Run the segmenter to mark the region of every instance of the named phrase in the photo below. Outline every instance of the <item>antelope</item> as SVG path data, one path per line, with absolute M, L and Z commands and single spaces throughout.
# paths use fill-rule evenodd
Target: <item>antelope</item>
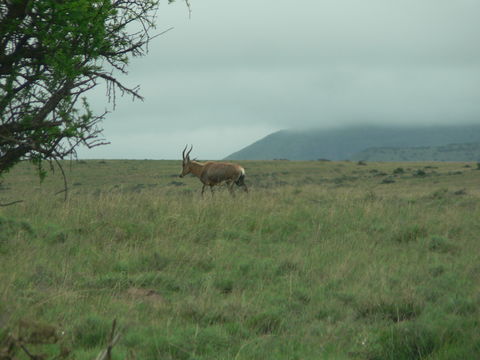
M 199 178 L 203 185 L 201 193 L 203 197 L 206 186 L 209 186 L 213 197 L 213 186 L 221 184 L 225 182 L 227 184 L 230 194 L 234 195 L 233 189 L 234 185 L 243 187 L 244 191 L 248 193 L 248 189 L 244 181 L 245 177 L 245 172 L 244 168 L 236 164 L 224 162 L 209 162 L 203 163 L 190 159 L 189 155 L 193 148 L 193 145 L 188 152 L 186 152 L 188 144 L 182 152 L 183 166 L 182 172 L 180 175 L 181 178 L 190 173 Z

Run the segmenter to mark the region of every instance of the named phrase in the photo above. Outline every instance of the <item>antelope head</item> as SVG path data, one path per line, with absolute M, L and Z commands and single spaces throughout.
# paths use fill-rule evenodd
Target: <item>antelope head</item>
M 189 157 L 189 155 L 193 148 L 193 144 L 190 149 L 186 154 L 186 152 L 188 145 L 186 145 L 186 146 L 182 153 L 182 157 L 183 161 L 182 166 L 182 172 L 180 175 L 181 178 L 184 178 L 183 177 L 191 172 L 191 166 L 190 168 L 191 161 Z

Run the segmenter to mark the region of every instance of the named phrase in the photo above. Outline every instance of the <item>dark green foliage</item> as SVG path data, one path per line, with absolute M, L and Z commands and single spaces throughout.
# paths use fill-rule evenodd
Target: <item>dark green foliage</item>
M 35 232 L 31 225 L 25 221 L 20 221 L 4 218 L 0 216 L 0 254 L 2 251 L 6 251 L 7 246 L 14 238 L 23 234 L 27 235 L 29 237 L 34 236 Z
M 232 292 L 234 287 L 234 283 L 233 280 L 227 278 L 224 278 L 216 280 L 214 285 L 220 292 L 224 294 L 228 294 Z
M 380 332 L 374 344 L 370 345 L 373 350 L 368 357 L 371 360 L 382 360 L 386 359 L 405 360 L 425 359 L 434 352 L 439 343 L 438 334 L 428 327 L 422 324 L 414 322 L 407 322 L 394 325 Z
M 479 307 L 478 300 L 463 296 L 459 295 L 454 295 L 447 300 L 445 305 L 445 310 L 450 313 L 457 315 L 460 315 L 470 317 L 476 317 L 479 312 Z
M 428 238 L 428 248 L 433 251 L 435 251 L 441 253 L 455 253 L 458 249 L 456 245 L 450 240 L 447 238 L 440 236 L 434 235 Z
M 383 184 L 391 184 L 396 182 L 393 178 L 389 177 L 388 178 L 384 178 L 381 182 Z
M 141 259 L 140 263 L 141 267 L 141 270 L 154 270 L 159 271 L 163 270 L 171 263 L 171 259 L 155 251 Z
M 413 175 L 417 177 L 424 177 L 428 174 L 423 170 L 419 169 L 415 171 Z
M 297 263 L 290 261 L 285 261 L 281 263 L 280 263 L 278 267 L 277 266 L 276 274 L 280 276 L 287 275 L 299 271 L 299 266 Z
M 364 304 L 360 304 L 356 306 L 357 316 L 361 318 L 367 318 L 378 321 L 380 318 L 394 322 L 399 322 L 416 318 L 421 314 L 422 310 L 421 306 L 410 301 L 388 302 L 383 301 L 378 303 L 373 303 L 369 302 Z
M 105 114 L 93 114 L 83 94 L 97 85 L 101 79 L 106 82 L 113 100 L 116 89 L 137 98 L 141 98 L 136 88 L 131 89 L 121 84 L 116 77 L 118 72 L 125 74 L 129 58 L 144 55 L 150 38 L 150 29 L 155 26 L 155 16 L 158 0 L 133 1 L 79 0 L 59 1 L 53 0 L 17 0 L 0 2 L 0 136 L 0 174 L 5 173 L 22 159 L 27 159 L 36 165 L 41 179 L 45 177 L 46 173 L 41 160 L 57 160 L 75 154 L 76 147 L 81 144 L 90 148 L 103 144 L 99 125 Z M 129 34 L 132 26 L 138 29 Z
M 442 188 L 433 192 L 431 196 L 432 199 L 444 199 L 448 194 L 448 189 L 446 188 Z
M 408 225 L 403 228 L 399 230 L 396 234 L 393 235 L 392 239 L 399 243 L 406 243 L 413 242 L 421 238 L 425 238 L 428 233 L 427 229 L 423 226 L 419 225 Z
M 247 323 L 250 328 L 259 334 L 278 334 L 282 330 L 283 318 L 281 311 L 270 310 L 272 311 L 265 312 L 255 315 L 254 315 L 247 320 Z
M 88 315 L 79 321 L 74 327 L 73 333 L 76 345 L 87 348 L 91 348 L 99 346 L 105 344 L 109 333 L 111 328 L 111 321 L 107 320 L 95 315 Z
M 397 167 L 399 168 L 394 169 L 393 174 L 404 174 L 405 172 L 405 170 L 401 167 Z
M 228 353 L 231 348 L 231 339 L 227 332 L 221 327 L 215 325 L 199 328 L 195 326 L 191 326 L 180 328 L 175 328 L 167 334 L 158 333 L 157 329 L 151 329 L 147 332 L 138 333 L 130 332 L 127 336 L 126 341 L 137 349 L 137 358 L 148 360 L 166 359 L 187 360 L 216 358 L 214 354 L 223 354 Z
M 8 237 L 21 231 L 25 232 L 30 235 L 34 235 L 34 231 L 32 227 L 29 223 L 25 221 L 21 221 L 0 217 L 0 238 L 7 239 Z

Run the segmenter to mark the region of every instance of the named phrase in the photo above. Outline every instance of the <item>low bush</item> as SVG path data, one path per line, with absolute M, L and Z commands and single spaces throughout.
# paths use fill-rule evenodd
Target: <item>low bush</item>
M 440 346 L 441 337 L 427 326 L 414 322 L 406 322 L 393 325 L 381 331 L 377 336 L 373 343 L 369 344 L 368 359 L 373 360 L 383 360 L 387 359 L 404 360 L 408 360 L 425 359 L 434 352 L 436 348 Z
M 428 231 L 425 227 L 421 225 L 415 224 L 416 225 L 407 226 L 401 229 L 396 233 L 392 236 L 392 240 L 399 243 L 405 243 L 417 241 L 419 239 L 424 238 L 428 235 Z

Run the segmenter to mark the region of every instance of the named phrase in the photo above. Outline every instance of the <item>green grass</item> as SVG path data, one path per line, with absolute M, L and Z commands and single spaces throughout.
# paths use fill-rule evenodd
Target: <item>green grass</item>
M 53 325 L 62 335 L 59 345 L 37 345 L 43 353 L 56 354 L 62 346 L 72 349 L 72 359 L 92 359 L 105 347 L 113 318 L 118 319 L 123 336 L 114 349 L 114 358 L 159 359 L 468 359 L 480 358 L 479 264 L 480 172 L 473 163 L 367 163 L 366 167 L 348 162 L 244 162 L 250 194 L 239 193 L 232 199 L 224 188 L 200 198 L 201 183 L 195 178 L 178 179 L 180 161 L 94 161 L 65 164 L 70 183 L 68 201 L 54 194 L 63 188 L 58 172 L 40 184 L 29 164 L 22 164 L 4 178 L 0 190 L 0 202 L 21 200 L 25 202 L 0 209 L 0 340 L 18 329 L 20 321 Z M 384 184 L 385 177 L 395 180 Z

